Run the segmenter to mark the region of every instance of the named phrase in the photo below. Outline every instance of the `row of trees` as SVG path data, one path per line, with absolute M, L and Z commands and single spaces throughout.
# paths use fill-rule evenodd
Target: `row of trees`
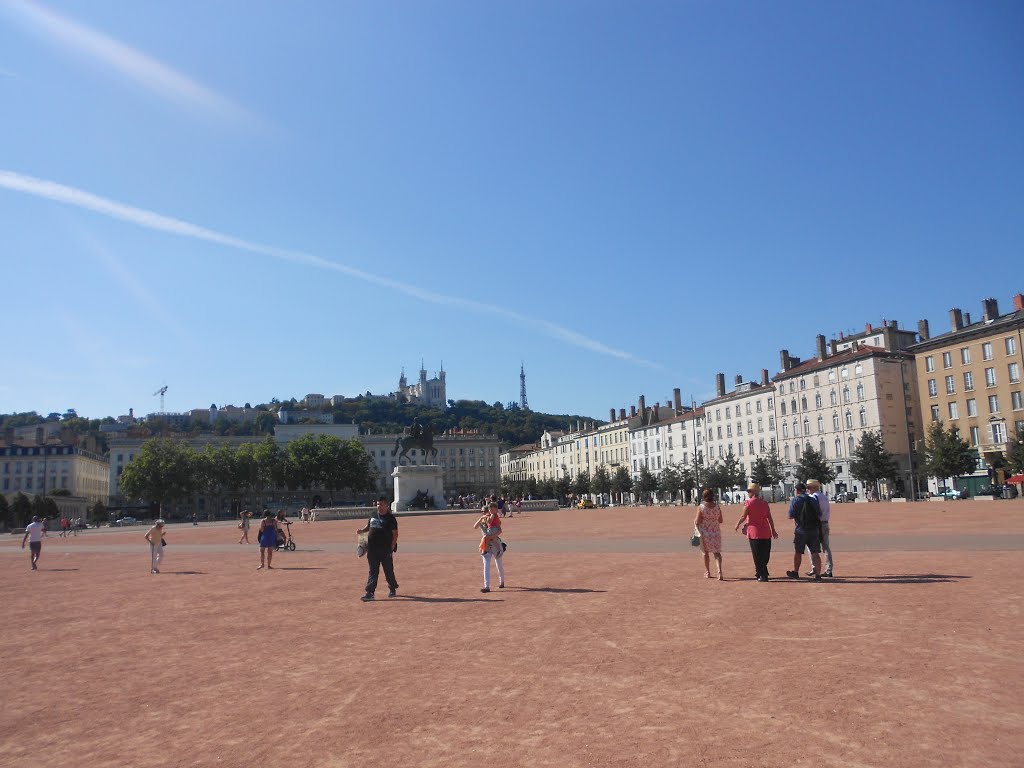
M 26 494 L 19 492 L 9 502 L 5 496 L 0 493 L 0 525 L 6 528 L 20 528 L 25 526 L 33 516 L 39 516 L 45 519 L 54 519 L 60 516 L 60 509 L 52 496 L 42 496 L 37 494 L 30 499 Z M 106 507 L 98 501 L 87 511 L 90 518 L 96 521 L 102 520 L 106 514 Z
M 233 500 L 243 495 L 253 495 L 262 502 L 266 495 L 281 491 L 318 490 L 334 494 L 347 489 L 358 494 L 376 488 L 377 470 L 358 439 L 342 440 L 330 435 L 307 435 L 282 446 L 268 436 L 264 441 L 236 446 L 206 446 L 201 452 L 180 441 L 158 438 L 143 443 L 139 453 L 125 468 L 119 480 L 123 496 L 161 505 L 176 502 L 200 494 L 213 497 L 219 508 L 225 500 Z

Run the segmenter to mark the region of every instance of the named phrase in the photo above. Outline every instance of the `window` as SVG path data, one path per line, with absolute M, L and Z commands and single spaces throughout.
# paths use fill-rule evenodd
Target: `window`
M 787 445 L 785 446 L 784 447 L 784 461 L 789 462 L 790 460 L 790 449 L 788 445 Z
M 853 429 L 853 417 L 851 411 L 847 410 L 845 414 L 845 422 L 847 429 Z
M 789 385 L 789 392 L 792 393 L 795 391 L 795 382 L 790 380 Z
M 805 379 L 801 378 L 799 382 L 799 389 L 803 391 L 806 387 L 806 383 Z
M 760 400 L 756 401 L 756 412 L 761 413 L 762 411 L 762 403 Z M 769 398 L 768 403 L 770 408 L 772 404 L 772 400 L 773 399 Z
M 859 422 L 861 427 L 866 427 L 867 425 L 866 408 L 861 407 L 859 411 Z
M 791 413 L 795 415 L 797 412 L 797 403 L 795 398 L 793 398 L 790 403 L 791 407 Z
M 848 386 L 844 386 L 842 393 L 844 403 L 849 403 L 851 400 L 850 391 Z
M 926 356 L 925 359 L 925 364 L 926 372 L 934 372 L 934 361 L 932 356 Z
M 820 382 L 819 374 L 815 374 L 813 377 L 813 384 L 815 387 L 819 386 Z
M 731 407 L 726 407 L 725 411 L 725 415 L 726 419 L 732 418 L 731 417 Z
M 769 416 L 769 430 L 775 430 L 775 420 L 774 416 Z
M 803 421 L 803 428 L 805 436 L 810 434 L 810 424 L 809 419 L 805 418 Z
M 838 457 L 842 455 L 842 444 L 840 439 L 836 438 L 834 443 L 836 456 Z
M 817 425 L 818 433 L 824 432 L 824 421 L 823 417 L 819 415 L 817 421 Z
M 850 436 L 847 441 L 848 451 L 848 455 L 854 455 L 856 450 L 856 446 L 854 437 Z
M 736 433 L 738 437 L 743 435 L 743 426 L 741 422 L 736 424 L 737 428 Z
M 857 363 L 855 366 L 855 374 L 860 375 L 863 371 L 863 367 L 861 363 Z
M 993 387 L 997 385 L 996 377 L 995 368 L 986 368 L 985 373 L 986 387 Z
M 763 432 L 763 418 L 759 417 L 757 420 L 757 429 L 758 433 Z
M 959 418 L 958 408 L 958 404 L 954 401 L 948 403 L 949 418 L 952 420 L 955 420 Z
M 834 383 L 836 380 L 836 375 L 835 370 L 830 370 L 828 373 L 828 378 L 829 382 Z
M 942 352 L 943 367 L 947 369 L 952 368 L 952 357 L 950 352 Z
M 1009 381 L 1012 383 L 1020 383 L 1020 374 L 1019 367 L 1018 363 L 1015 362 L 1008 365 L 1008 371 Z
M 800 436 L 800 426 L 798 421 L 794 420 L 793 423 L 793 436 L 796 437 Z
M 785 416 L 786 414 L 787 416 L 787 410 L 785 401 L 780 402 L 781 415 Z
M 976 401 L 973 397 L 967 400 L 967 413 L 968 417 L 977 417 L 977 410 Z
M 940 414 L 938 405 L 931 405 L 931 419 L 933 422 L 941 420 Z
M 833 430 L 838 431 L 840 427 L 840 422 L 839 417 L 837 413 L 833 413 Z
M 936 397 L 938 392 L 937 388 L 936 379 L 929 379 L 927 385 L 929 397 Z
M 745 411 L 746 415 L 751 415 L 751 405 L 748 401 L 745 405 Z
M 974 387 L 973 380 L 973 372 L 964 372 L 963 376 L 964 382 L 964 387 L 965 391 L 973 391 Z
M 971 363 L 971 356 L 969 347 L 965 347 L 960 350 L 961 361 L 963 365 L 967 365 Z
M 841 370 L 841 377 L 843 378 L 847 378 L 849 374 L 848 368 L 844 366 Z
M 953 375 L 947 375 L 945 378 L 946 394 L 955 394 L 955 380 Z
M 1024 409 L 1024 398 L 1022 398 L 1022 393 L 1020 390 L 1011 392 L 1011 405 L 1013 410 L 1020 410 Z
M 1017 345 L 1016 344 L 1016 339 L 1013 337 L 1007 337 L 1005 340 L 1005 347 L 1007 355 L 1012 355 L 1016 354 Z
M 783 421 L 782 427 L 783 437 L 788 437 L 789 435 L 789 429 L 788 422 Z
M 834 390 L 830 392 L 830 404 L 833 406 L 837 405 L 838 403 L 837 393 Z
M 801 409 L 802 411 L 806 411 L 808 409 L 806 397 L 802 397 L 801 400 Z
M 979 443 L 979 427 L 975 426 L 971 426 L 969 430 L 970 438 L 970 445 L 977 447 Z
M 983 359 L 987 361 L 992 359 L 993 355 L 992 345 L 989 341 L 982 344 Z
M 865 389 L 862 383 L 858 383 L 856 391 L 858 401 L 859 400 L 863 400 L 865 396 Z
M 1001 422 L 996 422 L 990 425 L 992 442 L 999 445 L 1007 442 L 1005 423 Z
M 822 406 L 822 399 L 820 393 L 815 394 L 815 408 L 819 410 Z
M 755 453 L 754 444 L 753 440 L 749 440 L 751 441 L 748 441 L 749 452 L 752 456 Z
M 988 397 L 988 404 L 990 413 L 999 413 L 998 395 L 992 395 Z

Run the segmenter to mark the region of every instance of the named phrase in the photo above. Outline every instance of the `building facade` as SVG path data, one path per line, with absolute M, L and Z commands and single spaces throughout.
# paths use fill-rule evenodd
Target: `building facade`
M 1012 440 L 1024 439 L 1024 388 L 1021 377 L 1024 370 L 1024 337 L 1024 294 L 1013 296 L 1013 311 L 1000 315 L 996 298 L 983 300 L 981 320 L 971 323 L 970 315 L 957 308 L 950 311 L 950 331 L 931 337 L 928 321 L 919 322 L 920 342 L 910 349 L 915 354 L 919 397 L 922 403 L 926 423 L 941 421 L 954 430 L 978 452 L 978 466 L 972 477 L 963 480 L 960 484 L 974 496 L 980 486 L 1003 481 L 1000 459 L 1005 456 Z M 931 490 L 936 491 L 938 483 L 932 479 Z
M 5 436 L 0 443 L 0 490 L 8 499 L 20 492 L 28 496 L 49 494 L 56 490 L 66 491 L 74 497 L 84 498 L 90 505 L 100 500 L 106 504 L 109 494 L 109 460 L 100 454 L 97 447 L 91 439 L 80 440 L 76 435 L 26 440 Z
M 705 433 L 708 465 L 721 461 L 730 453 L 736 458 L 743 472 L 749 477 L 755 460 L 766 455 L 777 448 L 775 410 L 775 389 L 769 380 L 769 370 L 762 369 L 760 382 L 748 381 L 744 382 L 740 376 L 736 377 L 734 390 L 726 392 L 725 375 L 719 372 L 716 378 L 716 397 L 703 403 Z
M 404 461 L 411 465 L 436 464 L 442 468 L 444 490 L 449 497 L 472 493 L 480 495 L 497 492 L 501 479 L 499 450 L 500 442 L 495 435 L 482 434 L 472 430 L 452 430 L 443 434 L 434 436 L 433 442 L 438 454 L 427 458 L 421 450 L 411 450 Z M 403 435 L 393 434 L 364 434 L 359 437 L 378 472 L 378 490 L 390 495 L 393 489 L 392 474 L 398 463 L 397 442 Z
M 398 389 L 393 396 L 400 401 L 442 408 L 447 407 L 446 383 L 446 375 L 442 364 L 440 370 L 434 377 L 428 379 L 426 369 L 421 365 L 418 381 L 410 386 L 403 370 L 400 376 Z

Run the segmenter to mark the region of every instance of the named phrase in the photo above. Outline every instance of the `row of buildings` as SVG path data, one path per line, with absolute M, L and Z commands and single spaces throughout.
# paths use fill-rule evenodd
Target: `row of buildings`
M 984 300 L 980 319 L 974 322 L 962 309 L 950 310 L 950 330 L 932 336 L 928 320 L 919 321 L 917 331 L 901 330 L 895 321 L 866 325 L 862 332 L 830 340 L 817 335 L 814 358 L 803 360 L 781 349 L 776 374 L 765 368 L 753 381 L 736 375 L 732 388 L 727 388 L 725 374 L 716 375 L 716 396 L 701 403 L 682 403 L 679 388 L 663 401 L 648 405 L 644 396 L 629 411 L 610 409 L 608 424 L 578 424 L 568 431 L 544 433 L 537 443 L 513 448 L 501 454 L 501 476 L 513 482 L 538 481 L 595 472 L 602 465 L 611 473 L 625 466 L 635 480 L 644 466 L 657 476 L 669 465 L 688 465 L 698 458 L 708 466 L 732 452 L 748 476 L 755 460 L 776 449 L 790 485 L 797 462 L 807 447 L 816 449 L 832 464 L 836 477 L 829 490 L 865 493 L 851 471 L 850 458 L 865 431 L 878 431 L 900 467 L 894 488 L 882 489 L 907 493 L 924 489 L 923 464 L 927 423 L 941 420 L 960 434 L 978 453 L 975 474 L 959 481 L 973 495 L 982 485 L 1002 481 L 1002 461 L 1012 441 L 1024 438 L 1024 406 L 1021 382 L 1024 296 L 1016 294 L 1011 312 L 1000 314 L 996 299 Z M 931 478 L 931 491 L 937 490 L 937 482 Z

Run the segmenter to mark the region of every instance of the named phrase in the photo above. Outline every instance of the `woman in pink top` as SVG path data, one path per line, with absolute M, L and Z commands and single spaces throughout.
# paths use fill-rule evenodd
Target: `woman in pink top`
M 703 503 L 699 506 L 693 525 L 699 530 L 703 554 L 705 573 L 705 578 L 710 578 L 710 555 L 714 556 L 718 571 L 718 580 L 724 580 L 722 572 L 721 539 L 721 524 L 723 520 L 721 508 L 714 500 L 714 495 L 712 489 L 705 489 L 702 495 Z
M 768 569 L 772 539 L 778 538 L 768 503 L 760 497 L 760 487 L 753 483 L 747 488 L 748 498 L 744 505 L 744 513 L 736 523 L 735 530 L 740 531 L 741 525 L 748 540 L 755 566 L 756 578 L 758 582 L 767 582 L 769 578 Z

